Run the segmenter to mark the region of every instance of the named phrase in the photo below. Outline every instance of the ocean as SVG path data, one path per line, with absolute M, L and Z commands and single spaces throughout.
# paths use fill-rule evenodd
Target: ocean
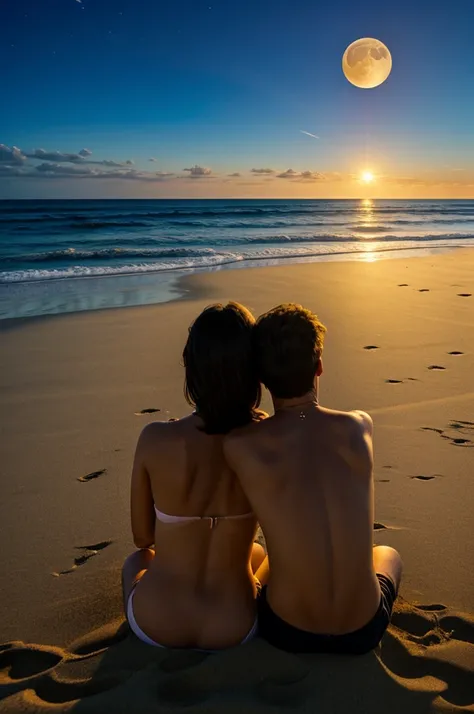
M 422 254 L 464 246 L 474 246 L 474 201 L 467 200 L 167 200 L 46 200 L 0 201 L 0 319 L 161 302 L 172 299 L 180 294 L 178 278 L 192 272 L 318 260 L 364 260 Z

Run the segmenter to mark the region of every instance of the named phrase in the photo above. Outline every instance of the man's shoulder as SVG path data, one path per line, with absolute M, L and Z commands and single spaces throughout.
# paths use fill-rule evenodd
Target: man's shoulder
M 350 434 L 368 434 L 371 436 L 373 432 L 373 421 L 369 414 L 361 410 L 343 411 L 324 408 L 322 410 L 328 418 L 332 421 L 334 425 L 341 429 L 346 430 Z
M 331 431 L 334 439 L 342 453 L 346 453 L 346 458 L 354 465 L 360 466 L 365 469 L 370 466 L 373 460 L 372 440 L 373 430 L 373 423 L 372 419 L 368 413 L 358 410 L 347 412 L 332 410 L 325 410 L 327 415 L 332 422 L 332 427 Z

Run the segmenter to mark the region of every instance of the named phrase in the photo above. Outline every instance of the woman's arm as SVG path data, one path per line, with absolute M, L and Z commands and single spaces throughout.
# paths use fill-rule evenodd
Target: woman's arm
M 136 449 L 133 467 L 131 483 L 131 523 L 134 542 L 137 548 L 146 548 L 151 547 L 154 543 L 155 519 L 154 504 L 149 475 L 145 466 L 145 458 L 148 448 L 150 437 L 151 425 L 148 425 L 142 432 L 139 438 Z

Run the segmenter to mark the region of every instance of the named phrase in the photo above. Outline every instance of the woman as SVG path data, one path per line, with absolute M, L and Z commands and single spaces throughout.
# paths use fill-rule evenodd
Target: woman
M 172 422 L 150 424 L 141 433 L 136 450 L 131 484 L 131 517 L 134 542 L 139 549 L 126 560 L 123 569 L 123 589 L 125 610 L 131 628 L 140 639 L 152 645 L 210 650 L 227 648 L 250 640 L 256 632 L 256 614 L 255 599 L 258 582 L 254 575 L 264 559 L 264 549 L 254 542 L 256 519 L 236 478 L 225 462 L 222 447 L 224 435 L 234 428 L 243 426 L 265 415 L 257 410 L 262 392 L 252 364 L 251 334 L 255 320 L 245 307 L 232 302 L 225 306 L 218 304 L 207 307 L 191 326 L 183 355 L 185 371 L 185 397 L 196 410 L 192 415 Z

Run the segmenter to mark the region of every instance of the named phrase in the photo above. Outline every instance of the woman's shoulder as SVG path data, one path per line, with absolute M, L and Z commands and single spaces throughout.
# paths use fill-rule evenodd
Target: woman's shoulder
M 192 415 L 180 419 L 172 418 L 167 420 L 150 422 L 142 430 L 139 439 L 139 446 L 148 447 L 164 441 L 172 440 L 176 436 L 188 428 Z
M 195 417 L 192 413 L 180 419 L 174 417 L 157 421 L 152 421 L 143 428 L 140 437 L 145 441 L 153 439 L 170 437 L 172 434 L 187 428 L 195 421 Z

